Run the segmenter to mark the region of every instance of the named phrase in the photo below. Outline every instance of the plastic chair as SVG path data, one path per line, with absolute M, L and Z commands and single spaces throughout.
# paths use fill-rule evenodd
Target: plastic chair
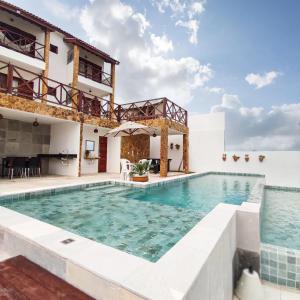
M 122 159 L 120 160 L 121 164 L 121 180 L 128 181 L 130 178 L 130 174 L 132 165 L 129 160 L 125 159 Z

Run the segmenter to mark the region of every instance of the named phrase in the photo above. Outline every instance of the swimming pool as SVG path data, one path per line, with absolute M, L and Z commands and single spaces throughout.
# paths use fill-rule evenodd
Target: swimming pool
M 266 189 L 265 194 L 265 199 L 262 210 L 262 217 L 261 236 L 262 242 L 283 247 L 300 250 L 300 192 L 296 192 L 285 190 L 278 190 Z
M 70 231 L 91 239 L 146 259 L 155 262 L 183 237 L 188 231 L 219 203 L 240 204 L 247 199 L 257 179 L 256 177 L 248 176 L 213 175 L 204 175 L 149 188 L 140 188 L 110 184 L 90 187 L 64 193 L 59 193 L 49 196 L 35 196 L 27 200 L 21 198 L 17 201 L 0 201 L 1 205 L 27 215 Z

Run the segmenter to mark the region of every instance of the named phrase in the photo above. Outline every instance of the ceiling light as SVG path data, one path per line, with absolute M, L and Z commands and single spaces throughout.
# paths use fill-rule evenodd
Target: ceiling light
M 39 122 L 37 121 L 37 117 L 33 123 L 33 126 L 36 127 L 40 126 L 39 125 Z

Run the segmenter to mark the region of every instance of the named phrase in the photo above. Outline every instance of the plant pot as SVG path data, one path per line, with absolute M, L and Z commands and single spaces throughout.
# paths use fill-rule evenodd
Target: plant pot
M 137 182 L 147 182 L 149 181 L 149 177 L 147 176 L 133 176 L 132 179 L 132 181 Z
M 233 159 L 236 163 L 240 158 L 241 157 L 234 155 L 233 155 Z

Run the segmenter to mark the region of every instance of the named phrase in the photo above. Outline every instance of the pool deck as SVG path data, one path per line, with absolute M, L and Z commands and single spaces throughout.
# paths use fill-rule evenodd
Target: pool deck
M 0 179 L 0 196 L 5 194 L 12 193 L 34 191 L 32 190 L 38 189 L 65 186 L 65 185 L 88 184 L 86 183 L 100 182 L 110 180 L 120 180 L 120 174 L 116 173 L 98 173 L 100 174 L 85 175 L 81 177 L 63 176 L 52 175 L 39 177 L 23 178 L 16 178 L 12 180 L 5 178 Z M 180 172 L 169 172 L 167 177 L 160 177 L 159 174 L 150 174 L 149 178 L 149 182 L 152 183 L 163 181 L 167 179 L 172 178 L 179 176 L 184 176 L 184 174 Z

